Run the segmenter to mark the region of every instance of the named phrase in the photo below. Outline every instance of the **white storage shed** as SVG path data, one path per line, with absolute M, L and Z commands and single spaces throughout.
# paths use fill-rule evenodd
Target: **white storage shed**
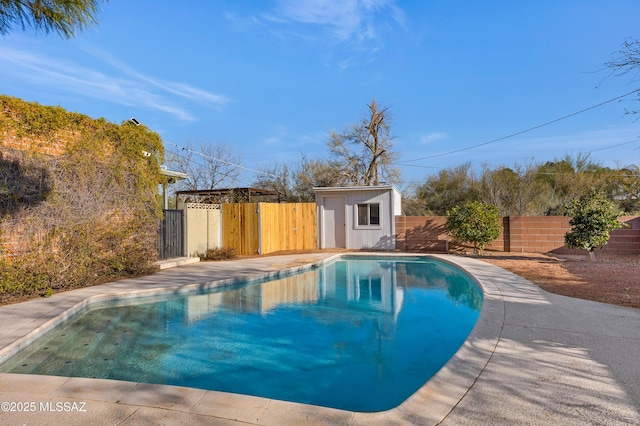
M 392 186 L 367 186 L 365 187 L 314 187 L 316 197 L 318 232 L 318 248 L 326 248 L 395 250 L 395 215 L 401 215 L 401 194 Z

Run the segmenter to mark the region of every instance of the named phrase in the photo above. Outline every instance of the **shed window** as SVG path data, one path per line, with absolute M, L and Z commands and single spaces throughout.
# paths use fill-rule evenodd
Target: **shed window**
M 380 207 L 379 203 L 373 203 L 369 204 L 357 204 L 357 218 L 358 226 L 376 225 L 380 225 Z

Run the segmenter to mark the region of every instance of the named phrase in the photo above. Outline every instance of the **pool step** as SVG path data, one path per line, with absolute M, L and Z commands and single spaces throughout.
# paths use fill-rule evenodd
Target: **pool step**
M 181 257 L 179 258 L 175 258 L 163 260 L 156 262 L 160 270 L 170 268 L 196 263 L 200 261 L 200 257 Z

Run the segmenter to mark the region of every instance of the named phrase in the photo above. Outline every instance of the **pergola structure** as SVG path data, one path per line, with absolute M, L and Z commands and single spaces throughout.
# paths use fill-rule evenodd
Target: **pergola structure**
M 281 202 L 280 192 L 256 188 L 244 187 L 242 188 L 224 188 L 205 190 L 192 190 L 176 191 L 177 205 L 189 203 L 212 204 L 235 203 L 258 202 Z

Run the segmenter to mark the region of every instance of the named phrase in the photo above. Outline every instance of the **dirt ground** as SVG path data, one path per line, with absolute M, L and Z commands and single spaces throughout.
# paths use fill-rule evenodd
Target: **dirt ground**
M 508 253 L 492 252 L 477 258 L 503 268 L 523 277 L 547 291 L 562 295 L 635 308 L 640 308 L 640 255 L 614 255 L 596 254 L 596 262 L 590 262 L 586 256 L 566 256 L 532 253 Z

